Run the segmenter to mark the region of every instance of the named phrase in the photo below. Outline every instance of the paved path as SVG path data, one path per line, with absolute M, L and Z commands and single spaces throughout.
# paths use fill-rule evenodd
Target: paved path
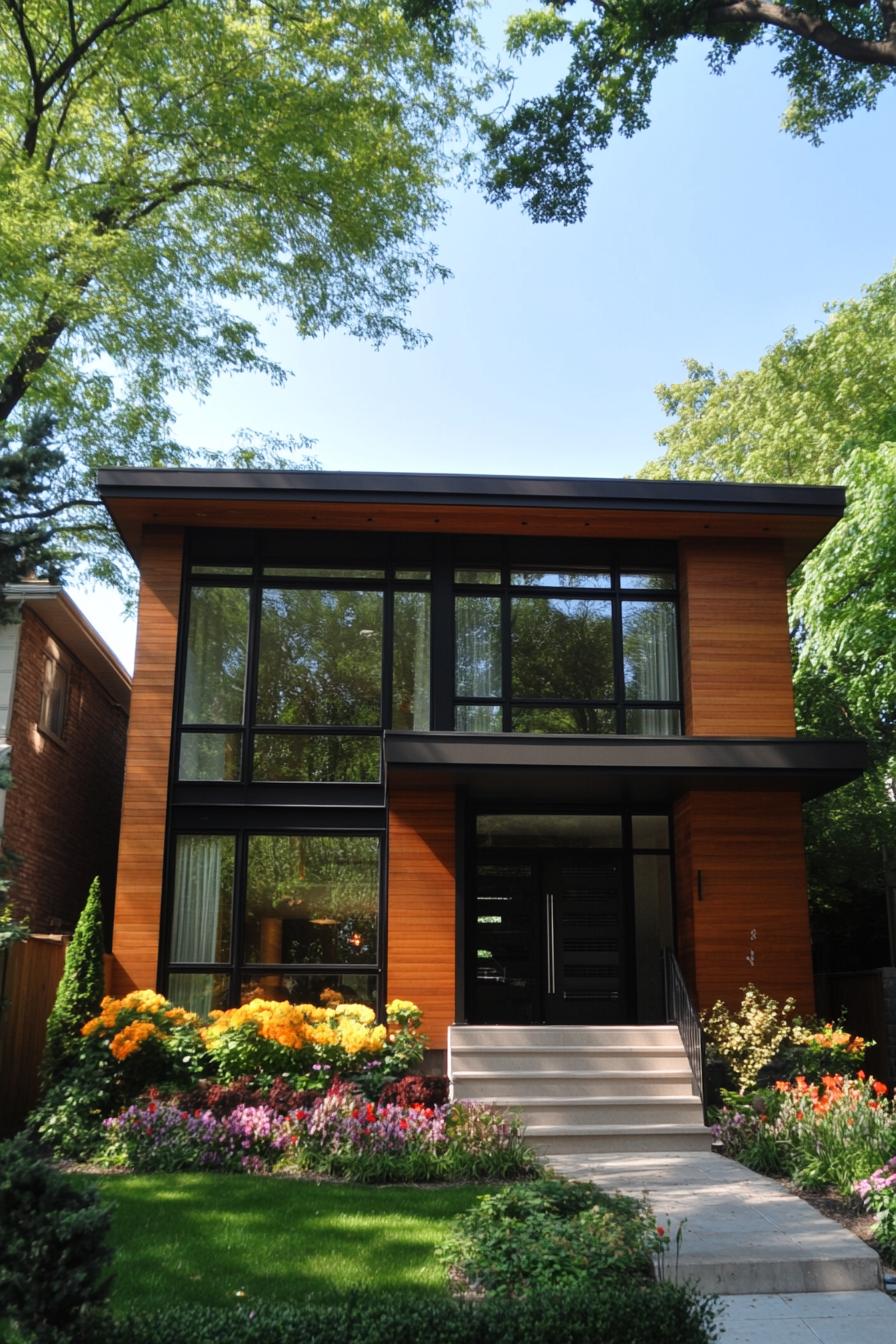
M 549 1160 L 556 1171 L 634 1195 L 646 1193 L 656 1217 L 674 1235 L 684 1221 L 678 1277 L 696 1282 L 703 1291 L 720 1294 L 725 1305 L 723 1344 L 892 1344 L 896 1344 L 896 1302 L 882 1292 L 878 1256 L 859 1239 L 774 1182 L 716 1154 L 620 1154 L 554 1156 Z

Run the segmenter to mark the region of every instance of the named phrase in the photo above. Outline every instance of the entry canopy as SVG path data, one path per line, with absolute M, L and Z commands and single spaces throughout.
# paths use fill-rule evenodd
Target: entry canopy
M 693 789 L 713 789 L 799 792 L 805 801 L 818 797 L 860 776 L 867 765 L 867 750 L 864 742 L 779 738 L 726 738 L 603 736 L 528 736 L 513 734 L 422 733 L 391 731 L 385 734 L 386 776 L 403 781 L 437 777 L 466 787 L 473 798 L 537 799 L 554 807 L 558 800 L 607 802 L 623 800 L 639 806 L 666 803 Z

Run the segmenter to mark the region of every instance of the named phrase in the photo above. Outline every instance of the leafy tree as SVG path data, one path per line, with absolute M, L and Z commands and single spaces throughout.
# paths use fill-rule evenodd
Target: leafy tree
M 873 105 L 896 74 L 896 6 L 892 0 L 834 0 L 823 7 L 811 2 L 793 7 L 769 0 L 619 0 L 594 0 L 587 18 L 573 0 L 542 0 L 542 5 L 513 16 L 507 27 L 507 46 L 512 55 L 537 54 L 553 44 L 564 44 L 571 50 L 568 68 L 552 92 L 521 101 L 508 114 L 484 119 L 485 187 L 491 199 L 502 202 L 518 191 L 534 220 L 572 222 L 584 216 L 591 179 L 587 160 L 593 150 L 605 148 L 614 133 L 630 136 L 649 125 L 649 104 L 657 74 L 675 61 L 679 44 L 689 38 L 705 42 L 710 69 L 722 74 L 744 47 L 766 44 L 775 48 L 778 58 L 775 72 L 785 81 L 791 100 L 782 120 L 787 131 L 818 144 L 823 129 Z
M 63 464 L 63 454 L 52 446 L 52 420 L 42 414 L 23 427 L 18 447 L 13 447 L 8 436 L 0 431 L 0 581 L 0 624 L 18 620 L 17 606 L 2 599 L 3 586 L 21 581 L 31 573 L 40 571 L 43 576 L 55 580 L 59 575 L 64 557 L 62 537 L 65 529 L 56 522 L 59 511 L 45 499 L 52 476 Z
M 285 314 L 304 337 L 339 327 L 377 343 L 395 334 L 410 345 L 422 337 L 407 324 L 408 305 L 420 286 L 445 274 L 428 237 L 446 208 L 440 194 L 460 156 L 452 131 L 470 96 L 462 75 L 473 41 L 467 17 L 454 15 L 454 0 L 407 0 L 405 9 L 350 0 L 125 0 L 4 0 L 0 10 L 0 416 L 16 433 L 38 411 L 53 415 L 64 460 L 57 473 L 51 505 L 90 500 L 97 465 L 196 465 L 197 458 L 172 441 L 168 394 L 185 388 L 204 393 L 218 374 L 256 369 L 279 381 L 285 372 L 266 356 L 257 326 L 261 315 Z M 100 577 L 115 583 L 121 567 L 105 533 L 79 538 Z M 198 464 L 258 461 L 259 442 L 243 440 L 230 458 L 207 453 Z M 305 445 L 286 442 L 259 463 L 276 463 Z M 95 527 L 98 515 L 88 502 L 74 519 Z
M 95 877 L 66 953 L 65 965 L 48 1022 L 42 1068 L 46 1083 L 58 1081 L 59 1075 L 77 1058 L 80 1041 L 80 1029 L 84 1022 L 98 1013 L 104 992 L 103 955 L 104 947 L 102 907 L 99 879 Z
M 841 483 L 847 487 L 847 514 L 793 577 L 790 593 L 798 727 L 819 737 L 865 737 L 872 765 L 864 779 L 806 807 L 807 848 L 814 924 L 842 964 L 865 964 L 885 955 L 882 847 L 896 843 L 896 663 L 893 656 L 893 623 L 896 598 L 896 271 L 870 286 L 859 300 L 829 306 L 827 323 L 803 338 L 791 331 L 764 356 L 757 367 L 731 376 L 690 360 L 686 381 L 658 389 L 661 403 L 674 420 L 656 436 L 667 452 L 641 469 L 643 477 Z

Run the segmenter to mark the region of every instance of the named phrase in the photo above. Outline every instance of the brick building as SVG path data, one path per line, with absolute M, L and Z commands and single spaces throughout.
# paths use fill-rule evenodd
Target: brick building
M 13 778 L 12 788 L 0 795 L 0 824 L 5 852 L 15 857 L 10 893 L 16 915 L 26 917 L 33 933 L 71 933 L 94 875 L 100 875 L 104 894 L 107 937 L 110 937 L 125 747 L 131 684 L 127 671 L 61 588 L 44 582 L 30 582 L 7 587 L 5 597 L 19 606 L 20 621 L 0 626 L 0 753 L 7 755 Z

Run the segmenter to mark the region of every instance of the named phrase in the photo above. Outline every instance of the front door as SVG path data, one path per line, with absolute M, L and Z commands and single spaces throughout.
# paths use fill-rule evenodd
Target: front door
M 612 1024 L 627 1020 L 629 980 L 621 853 L 617 851 L 504 849 L 500 852 L 479 850 L 475 867 L 470 977 L 472 1003 L 468 1004 L 469 1020 L 480 1023 L 525 1023 Z

